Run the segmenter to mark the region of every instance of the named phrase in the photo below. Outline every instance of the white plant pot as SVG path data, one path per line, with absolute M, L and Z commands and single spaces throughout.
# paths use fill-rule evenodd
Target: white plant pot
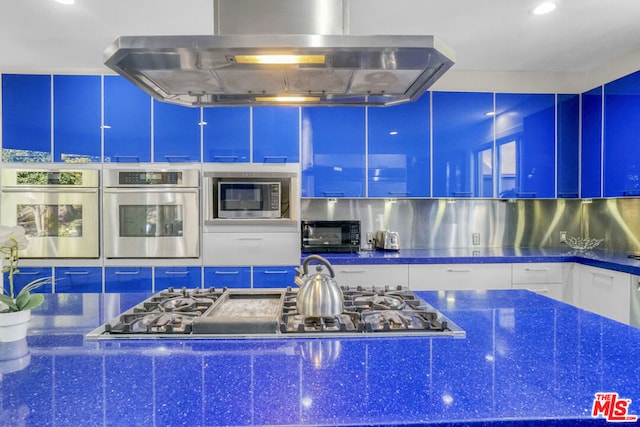
M 14 312 L 0 313 L 0 342 L 11 342 L 18 341 L 26 337 L 31 311 L 29 310 Z

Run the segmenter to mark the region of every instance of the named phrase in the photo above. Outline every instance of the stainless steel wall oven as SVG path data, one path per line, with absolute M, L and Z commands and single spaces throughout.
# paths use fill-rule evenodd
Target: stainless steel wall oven
M 4 225 L 19 225 L 25 228 L 26 234 L 30 242 L 28 247 L 20 252 L 22 258 L 99 258 L 99 170 L 77 170 L 11 169 L 2 169 L 2 196 L 1 218 Z
M 124 170 L 115 169 L 104 171 L 104 250 L 106 258 L 197 258 L 199 254 L 199 170 L 181 169 L 144 170 L 132 168 Z

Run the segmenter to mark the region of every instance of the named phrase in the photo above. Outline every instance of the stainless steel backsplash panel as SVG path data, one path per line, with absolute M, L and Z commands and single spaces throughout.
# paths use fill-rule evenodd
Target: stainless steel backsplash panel
M 513 201 L 482 199 L 406 199 L 393 201 L 382 199 L 302 199 L 301 204 L 301 218 L 311 220 L 334 220 L 357 219 L 361 221 L 364 249 L 366 233 L 381 229 L 399 231 L 402 249 L 490 247 L 540 247 L 559 248 L 568 247 L 560 241 L 560 231 L 566 231 L 568 236 L 587 236 L 605 239 L 600 248 L 623 251 L 640 251 L 640 199 L 620 199 L 566 200 L 517 200 Z M 479 244 L 474 246 L 473 235 L 479 234 Z

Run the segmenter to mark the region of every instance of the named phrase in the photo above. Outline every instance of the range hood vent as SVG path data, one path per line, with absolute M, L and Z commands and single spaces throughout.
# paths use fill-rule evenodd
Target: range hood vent
M 309 2 L 296 0 L 216 0 L 214 5 L 216 29 L 225 33 L 206 36 L 120 36 L 105 51 L 105 64 L 159 100 L 186 106 L 272 105 L 366 105 L 379 106 L 399 104 L 417 99 L 454 64 L 455 53 L 433 36 L 355 35 L 333 33 L 347 31 L 345 5 L 343 0 L 314 0 Z M 297 34 L 303 27 L 314 34 Z M 275 22 L 280 33 L 266 24 Z

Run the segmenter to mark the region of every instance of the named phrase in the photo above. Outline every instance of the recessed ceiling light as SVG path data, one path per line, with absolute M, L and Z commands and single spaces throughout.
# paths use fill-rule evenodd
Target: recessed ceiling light
M 74 4 L 75 2 L 75 0 L 54 0 L 57 2 L 61 4 L 68 5 Z
M 555 2 L 549 1 L 545 1 L 539 4 L 530 11 L 532 15 L 542 15 L 550 12 L 554 10 L 555 10 L 556 6 L 557 6 Z

